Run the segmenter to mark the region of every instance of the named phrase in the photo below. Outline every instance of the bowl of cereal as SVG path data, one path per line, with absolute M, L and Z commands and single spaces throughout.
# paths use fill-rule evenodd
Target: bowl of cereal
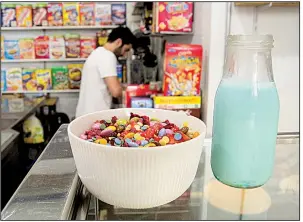
M 78 173 L 82 182 L 91 193 L 99 199 L 109 204 L 125 208 L 140 209 L 156 207 L 170 202 L 182 195 L 189 187 L 193 181 L 198 167 L 206 131 L 206 125 L 199 119 L 188 115 L 183 112 L 179 112 L 156 109 L 132 108 L 130 109 L 116 109 L 97 112 L 78 117 L 69 124 L 68 133 L 73 154 Z

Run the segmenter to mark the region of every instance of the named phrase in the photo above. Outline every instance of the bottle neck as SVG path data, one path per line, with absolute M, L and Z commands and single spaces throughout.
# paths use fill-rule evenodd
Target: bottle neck
M 242 46 L 227 46 L 227 53 L 224 68 L 224 72 L 223 79 L 232 78 L 236 80 L 248 82 L 274 82 L 272 68 L 271 49 L 265 48 L 246 48 Z

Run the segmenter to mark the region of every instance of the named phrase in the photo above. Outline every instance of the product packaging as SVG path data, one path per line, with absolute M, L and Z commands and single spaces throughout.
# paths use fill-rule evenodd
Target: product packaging
M 6 85 L 6 69 L 2 68 L 1 69 L 1 92 L 5 92 L 7 90 L 6 87 L 7 83 Z
M 35 38 L 35 54 L 37 59 L 48 59 L 49 57 L 49 37 L 47 36 L 39 36 Z
M 35 54 L 34 39 L 30 38 L 22 38 L 24 39 L 19 39 L 20 58 L 21 59 L 35 59 Z
M 101 46 L 105 46 L 104 45 L 107 41 L 109 33 L 108 30 L 104 29 L 102 30 L 97 32 L 97 47 Z
M 163 91 L 165 96 L 200 96 L 200 86 L 202 67 L 202 55 L 203 51 L 201 45 L 177 44 L 169 43 L 165 45 L 164 68 Z
M 95 3 L 82 2 L 81 4 L 80 2 L 80 25 L 85 26 L 91 26 L 95 25 Z
M 6 4 L 2 3 L 1 7 L 2 21 L 2 27 L 15 27 L 17 26 L 16 17 L 16 5 L 14 4 Z
M 0 36 L 1 40 L 1 50 L 0 48 L 1 52 L 1 60 L 5 59 L 4 52 L 5 51 L 4 48 L 4 36 Z
M 39 3 L 33 6 L 33 26 L 46 26 L 48 25 L 47 12 L 47 4 L 45 3 Z
M 17 26 L 20 27 L 32 27 L 32 6 L 30 5 L 17 5 L 16 8 L 16 14 Z
M 47 9 L 48 15 L 47 14 L 48 21 L 48 25 L 51 26 L 62 26 L 63 24 L 63 11 L 62 7 L 63 7 L 62 3 L 48 3 Z
M 53 59 L 64 59 L 66 55 L 65 50 L 65 41 L 63 36 L 50 36 L 49 39 L 49 44 L 50 58 Z
M 51 69 L 37 69 L 35 70 L 35 74 L 37 81 L 37 90 L 39 91 L 48 90 L 52 89 L 51 74 Z
M 79 7 L 79 3 L 65 2 L 63 4 L 63 25 L 66 26 L 79 26 L 80 22 Z
M 125 25 L 126 23 L 126 4 L 111 4 L 112 13 L 111 11 L 112 16 L 112 20 L 113 24 L 118 25 Z
M 5 59 L 11 60 L 20 59 L 20 53 L 18 40 L 4 40 L 4 53 Z
M 78 89 L 80 88 L 81 80 L 83 65 L 84 64 L 69 64 L 68 66 L 69 84 L 69 88 L 72 89 Z
M 68 68 L 67 70 L 67 67 L 54 67 L 50 70 L 52 70 L 52 82 L 53 90 L 62 90 L 69 89 Z
M 131 100 L 131 108 L 153 108 L 153 100 L 151 98 L 145 97 L 132 97 Z
M 66 53 L 66 58 L 79 58 L 80 56 L 80 35 L 76 34 L 66 34 L 64 37 L 65 41 Z
M 95 37 L 87 36 L 81 36 L 80 39 L 80 57 L 83 58 L 87 58 L 96 47 L 96 39 Z
M 37 80 L 35 74 L 35 69 L 31 68 L 23 68 L 22 71 L 22 76 L 23 90 L 28 91 L 37 91 Z
M 22 69 L 20 68 L 8 68 L 6 74 L 6 85 L 7 91 L 22 91 Z
M 106 25 L 110 25 L 112 24 L 112 20 L 111 15 L 112 17 L 111 10 L 111 6 L 110 4 L 96 3 L 95 6 L 95 16 L 96 24 L 97 26 Z
M 194 31 L 193 30 L 193 2 L 159 2 L 155 3 L 155 14 L 153 17 L 156 30 L 154 31 L 163 33 L 168 32 L 185 32 L 185 33 Z

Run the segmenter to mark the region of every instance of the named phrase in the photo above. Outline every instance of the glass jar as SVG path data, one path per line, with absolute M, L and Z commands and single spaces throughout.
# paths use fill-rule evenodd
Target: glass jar
M 223 183 L 230 186 L 240 188 L 254 188 L 265 184 L 270 177 L 273 170 L 279 115 L 279 99 L 273 76 L 272 67 L 271 49 L 273 48 L 273 39 L 272 35 L 230 35 L 227 40 L 227 51 L 224 68 L 224 73 L 216 93 L 214 104 L 213 133 L 211 159 L 211 165 L 214 176 Z

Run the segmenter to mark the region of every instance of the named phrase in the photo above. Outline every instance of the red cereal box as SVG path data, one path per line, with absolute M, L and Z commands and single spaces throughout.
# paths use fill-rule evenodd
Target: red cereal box
M 49 37 L 47 36 L 37 36 L 39 37 L 35 38 L 35 49 L 36 59 L 48 59 L 49 57 Z
M 92 36 L 81 36 L 80 39 L 80 57 L 83 58 L 87 58 L 96 47 L 96 37 Z
M 156 5 L 156 32 L 162 32 L 160 33 L 171 32 L 192 32 L 193 22 L 193 2 L 158 2 Z
M 95 13 L 94 8 L 95 10 L 95 4 L 93 3 L 80 3 L 80 24 L 84 26 L 91 26 L 95 25 Z
M 202 67 L 202 62 L 203 50 L 201 45 L 180 44 L 168 43 L 165 47 L 164 73 L 163 86 L 163 92 L 165 96 L 196 96 L 200 95 L 200 86 Z
M 39 3 L 33 6 L 33 25 L 36 26 L 46 26 L 48 25 L 47 16 L 47 4 L 45 3 Z
M 62 26 L 63 24 L 63 20 L 62 7 L 63 7 L 62 3 L 48 3 L 47 10 L 47 15 L 49 26 Z

